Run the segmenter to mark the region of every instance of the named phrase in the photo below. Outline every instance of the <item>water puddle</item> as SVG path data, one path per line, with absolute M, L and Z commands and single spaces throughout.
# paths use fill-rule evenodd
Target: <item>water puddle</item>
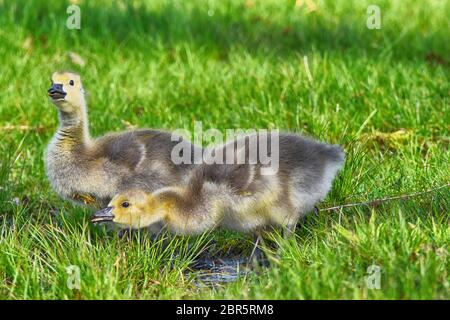
M 200 287 L 205 286 L 211 286 L 224 284 L 236 281 L 240 277 L 241 277 L 246 275 L 253 271 L 247 265 L 247 258 L 239 257 L 225 257 L 221 258 L 200 258 L 194 261 L 190 266 L 191 274 L 193 273 L 195 277 L 195 284 Z

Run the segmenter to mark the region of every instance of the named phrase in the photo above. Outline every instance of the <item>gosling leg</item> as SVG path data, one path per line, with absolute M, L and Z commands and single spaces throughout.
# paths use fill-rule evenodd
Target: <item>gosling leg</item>
M 250 256 L 248 259 L 248 265 L 255 265 L 268 266 L 268 262 L 265 258 L 264 252 L 260 249 L 260 244 L 264 245 L 264 241 L 260 234 L 258 233 L 254 233 L 253 236 L 254 247 Z
M 131 237 L 131 229 L 125 228 L 127 229 L 120 229 L 117 233 L 118 238 L 121 239 L 129 240 Z
M 314 212 L 316 216 L 318 216 L 320 211 L 318 207 L 316 206 L 314 206 Z
M 283 227 L 283 236 L 284 240 L 287 240 L 291 238 L 295 233 L 296 228 L 296 224 L 289 224 L 291 225 L 287 225 L 284 229 Z
M 257 252 L 258 251 L 260 250 L 258 246 L 259 244 L 260 238 L 258 234 L 254 233 L 253 236 L 253 241 L 254 245 L 251 254 L 248 259 L 248 264 L 251 265 L 255 256 L 256 256 Z
M 288 241 L 289 240 L 294 236 L 297 224 L 295 223 L 293 224 L 289 224 L 285 227 L 283 227 L 281 231 L 284 241 Z M 280 244 L 277 249 L 277 253 L 279 257 L 281 254 L 282 247 L 281 244 Z

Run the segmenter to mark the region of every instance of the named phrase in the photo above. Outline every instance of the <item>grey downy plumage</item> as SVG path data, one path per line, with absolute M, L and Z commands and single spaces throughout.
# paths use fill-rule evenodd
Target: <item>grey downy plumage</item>
M 105 206 L 114 195 L 124 190 L 135 188 L 151 191 L 183 181 L 193 166 L 188 164 L 174 164 L 171 160 L 171 153 L 174 147 L 180 141 L 172 141 L 172 133 L 156 130 L 148 130 L 142 129 L 108 134 L 98 138 L 91 138 L 88 128 L 87 110 L 84 91 L 79 75 L 68 72 L 61 72 L 52 74 L 52 86 L 48 91 L 51 102 L 58 108 L 60 126 L 47 147 L 45 157 L 46 171 L 49 181 L 56 192 L 62 197 L 95 206 Z M 188 142 L 180 140 L 189 146 L 193 153 L 195 147 Z

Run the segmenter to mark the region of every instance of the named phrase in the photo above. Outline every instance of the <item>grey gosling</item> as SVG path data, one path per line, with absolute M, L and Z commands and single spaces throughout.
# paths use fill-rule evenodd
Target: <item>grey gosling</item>
M 187 164 L 175 165 L 171 160 L 171 151 L 178 141 L 171 141 L 171 134 L 167 132 L 142 129 L 108 134 L 98 138 L 92 138 L 89 133 L 86 101 L 83 87 L 79 75 L 69 72 L 57 72 L 52 75 L 52 84 L 48 92 L 50 100 L 58 109 L 59 119 L 59 127 L 48 146 L 45 154 L 46 173 L 53 188 L 62 197 L 96 207 L 104 207 L 115 194 L 131 189 L 139 189 L 151 192 L 166 186 L 175 184 L 184 179 L 192 166 Z M 186 141 L 181 141 L 190 145 L 194 153 L 193 145 Z
M 121 228 L 139 229 L 152 225 L 161 224 L 167 226 L 170 232 L 180 235 L 189 235 L 198 234 L 219 227 L 238 231 L 255 233 L 268 227 L 283 226 L 290 234 L 294 231 L 298 220 L 312 210 L 317 202 L 323 199 L 330 189 L 335 176 L 344 163 L 344 153 L 339 146 L 322 143 L 295 134 L 279 134 L 279 169 L 271 174 L 263 173 L 264 165 L 258 160 L 256 164 L 250 164 L 249 150 L 252 138 L 259 140 L 259 134 L 237 139 L 221 148 L 226 158 L 227 146 L 232 146 L 235 159 L 245 151 L 244 164 L 202 164 L 191 172 L 189 181 L 184 185 L 164 187 L 151 193 L 141 190 L 134 189 L 117 194 L 106 208 L 95 213 L 92 218 L 93 223 L 112 221 Z M 267 154 L 272 155 L 271 146 Z

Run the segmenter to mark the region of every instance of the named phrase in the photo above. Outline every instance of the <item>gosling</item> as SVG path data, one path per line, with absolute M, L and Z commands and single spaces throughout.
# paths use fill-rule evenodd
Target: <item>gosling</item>
M 137 188 L 148 191 L 153 191 L 183 180 L 189 171 L 192 165 L 186 164 L 175 165 L 171 160 L 171 151 L 177 142 L 171 140 L 171 134 L 163 131 L 141 129 L 109 134 L 95 139 L 89 135 L 87 109 L 84 90 L 79 75 L 71 72 L 57 72 L 52 75 L 52 83 L 48 93 L 51 102 L 57 107 L 59 118 L 59 128 L 47 147 L 45 156 L 46 172 L 52 187 L 61 197 L 96 207 L 104 207 L 114 195 L 128 189 Z M 188 144 L 193 152 L 196 147 L 179 137 L 180 142 Z
M 250 164 L 251 146 L 253 137 L 259 142 L 261 137 L 257 134 L 239 139 L 214 150 L 227 152 L 230 145 L 235 159 L 245 151 L 244 164 L 202 164 L 191 172 L 189 181 L 184 185 L 165 187 L 151 193 L 141 190 L 129 190 L 115 196 L 106 208 L 95 213 L 92 218 L 93 223 L 112 221 L 121 228 L 138 229 L 156 225 L 164 225 L 173 233 L 179 235 L 195 235 L 218 227 L 243 232 L 250 232 L 258 236 L 259 231 L 272 227 L 281 227 L 291 235 L 299 219 L 313 209 L 316 203 L 324 198 L 330 189 L 335 176 L 344 163 L 344 153 L 339 146 L 321 143 L 295 134 L 280 134 L 278 146 L 279 150 L 279 159 L 278 170 L 270 172 L 262 172 L 269 168 L 258 160 L 256 164 Z M 274 155 L 271 143 L 267 154 Z

